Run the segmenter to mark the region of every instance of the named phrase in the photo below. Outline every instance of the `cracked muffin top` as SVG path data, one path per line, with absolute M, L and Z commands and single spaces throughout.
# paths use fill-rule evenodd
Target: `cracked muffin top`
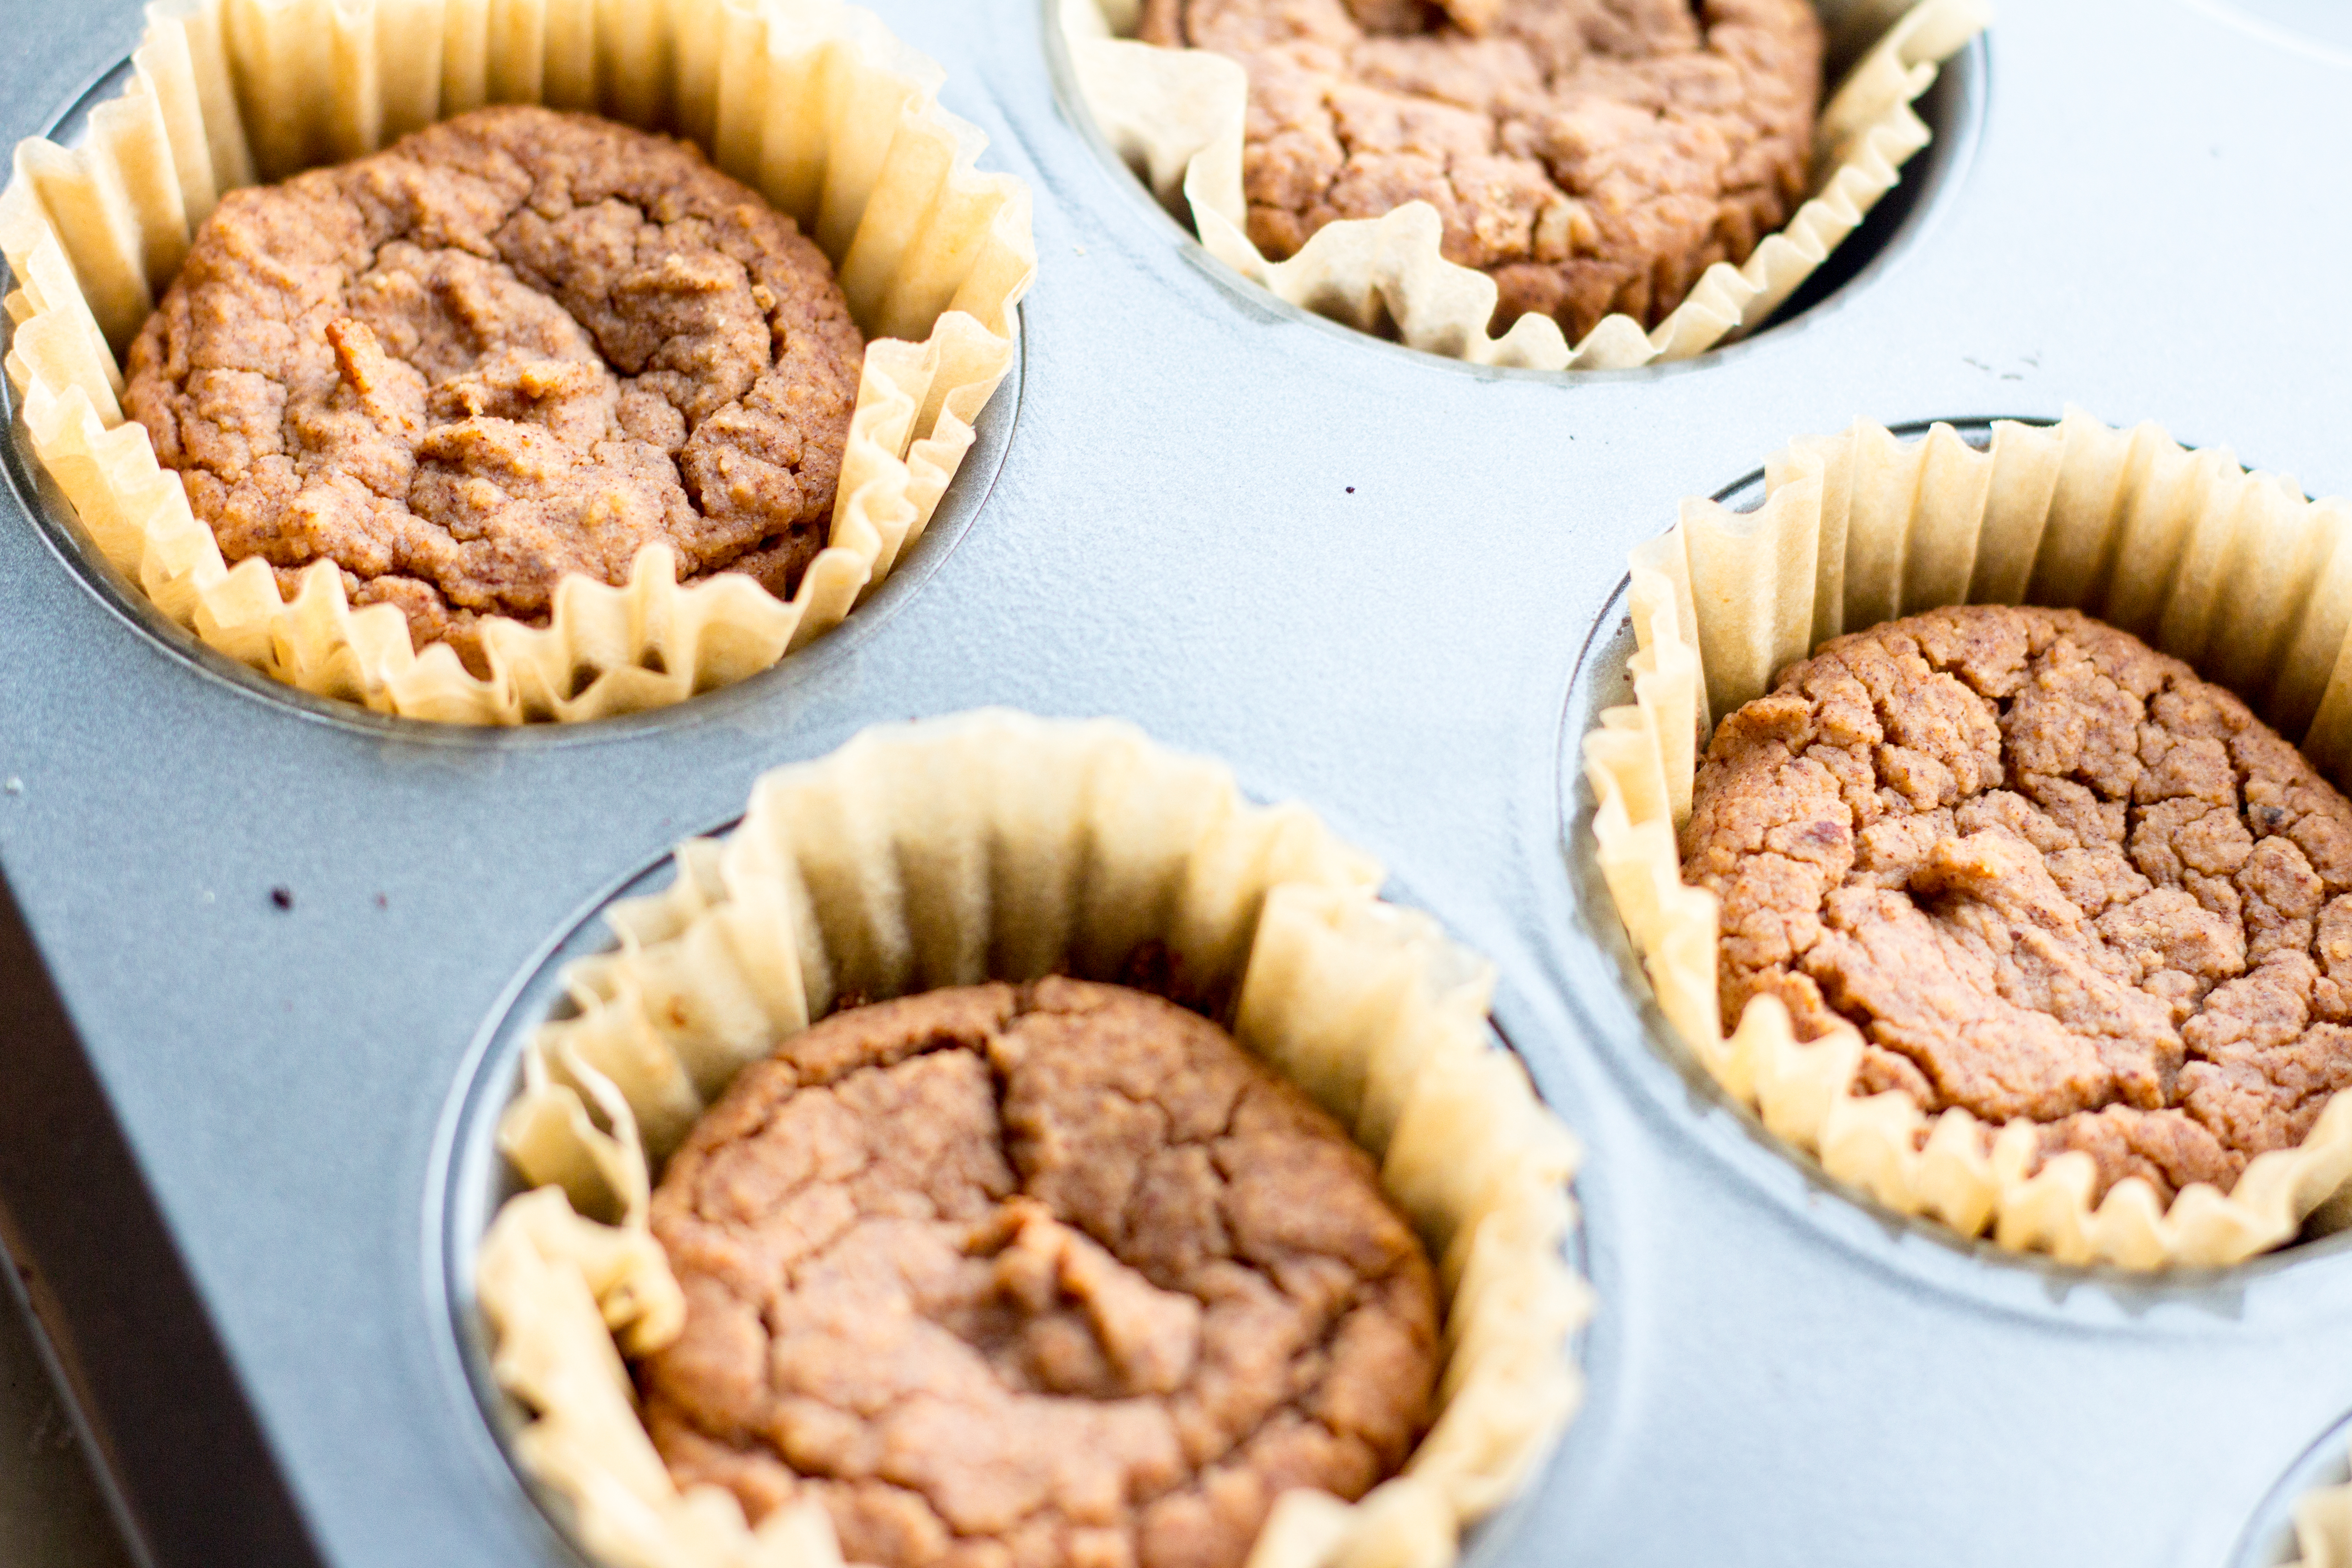
M 1383 1199 L 1371 1161 L 1324 1112 L 1207 1021 L 1157 997 L 1118 987 L 1051 979 L 932 992 L 835 1014 L 740 1076 L 667 1163 L 651 1218 L 688 1301 L 683 1336 L 637 1367 L 648 1428 L 677 1481 L 726 1486 L 754 1520 L 803 1498 L 827 1509 L 846 1560 L 898 1568 L 1239 1568 L 1276 1496 L 1300 1486 L 1356 1499 L 1399 1467 L 1427 1421 L 1437 1353 L 1433 1271 L 1413 1232 Z
M 1822 26 L 1808 0 L 1146 0 L 1142 36 L 1153 44 L 1202 47 L 1237 59 L 1250 75 L 1244 172 L 1249 238 L 1272 258 L 1288 258 L 1330 221 L 1377 217 L 1413 199 L 1429 201 L 1443 217 L 1445 258 L 1491 274 L 1500 291 L 1491 330 L 1500 332 L 1529 310 L 1555 318 L 1572 344 L 1613 311 L 1654 328 L 1715 261 L 1743 262 L 1762 237 L 1780 228 L 1805 195 L 1822 74 Z
M 130 350 L 125 401 L 230 561 L 265 560 L 289 595 L 302 568 L 333 561 L 355 605 L 391 603 L 406 613 L 415 642 L 446 641 L 483 674 L 478 620 L 495 615 L 543 625 L 564 574 L 623 584 L 641 546 L 668 543 L 683 577 L 733 569 L 787 596 L 824 543 L 861 369 L 863 342 L 824 255 L 754 192 L 710 167 L 693 145 L 583 115 L 501 106 L 432 125 L 363 160 L 229 194 L 199 230 L 183 269 Z
M 2229 1189 L 2254 1154 L 2299 1143 L 2328 1098 L 2352 1079 L 2352 805 L 2236 698 L 2128 636 L 2074 611 L 1979 606 L 1937 610 L 1832 640 L 1719 726 L 1702 765 L 1682 847 L 1685 879 L 1721 900 L 1720 1003 L 1729 1021 L 1759 993 L 1785 1001 L 1801 1039 L 1850 1021 L 1866 1042 L 1857 1093 L 1904 1091 L 1931 1115 L 1957 1105 L 1990 1122 L 2037 1121 L 2042 1156 L 2080 1149 L 2096 1163 L 2098 1194 L 2126 1175 L 2146 1178 L 2164 1200 L 2194 1181 Z

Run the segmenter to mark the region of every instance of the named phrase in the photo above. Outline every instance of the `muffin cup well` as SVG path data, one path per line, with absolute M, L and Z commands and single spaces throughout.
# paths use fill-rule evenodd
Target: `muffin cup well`
M 542 1025 L 526 1048 L 523 1089 L 500 1122 L 499 1145 L 531 1190 L 503 1205 L 478 1253 L 478 1295 L 495 1338 L 494 1374 L 535 1416 L 514 1441 L 521 1466 L 570 1500 L 588 1547 L 608 1563 L 838 1563 L 826 1517 L 813 1502 L 747 1530 L 731 1497 L 707 1487 L 678 1495 L 635 1415 L 615 1342 L 643 1354 L 679 1331 L 681 1296 L 646 1219 L 654 1171 L 734 1075 L 850 995 L 876 1002 L 929 989 L 1062 973 L 1116 981 L 1140 949 L 1164 957 L 1171 994 L 1227 1022 L 1243 1046 L 1304 1088 L 1378 1160 L 1383 1188 L 1430 1247 L 1444 1303 L 1436 1420 L 1401 1473 L 1354 1504 L 1304 1490 L 1279 1499 L 1250 1559 L 1253 1568 L 1297 1568 L 1339 1560 L 1448 1563 L 1463 1530 L 1523 1485 L 1571 1415 L 1581 1387 L 1566 1343 L 1586 1312 L 1584 1289 L 1565 1258 L 1576 1146 L 1485 1027 L 1494 973 L 1419 914 L 1379 900 L 1381 868 L 1300 807 L 1249 805 L 1221 765 L 1161 751 L 1129 726 L 985 712 L 868 731 L 828 758 L 767 774 L 730 837 L 681 845 L 670 889 L 610 910 L 619 947 L 567 971 L 576 1016 Z
M 2075 1264 L 2099 1259 L 2136 1268 L 2233 1263 L 2292 1239 L 2304 1219 L 2352 1180 L 2352 1093 L 2333 1099 L 2298 1147 L 2257 1155 L 2229 1193 L 2192 1183 L 2166 1209 L 2145 1179 L 2126 1177 L 2094 1208 L 2091 1156 L 2063 1152 L 2034 1170 L 2035 1128 L 2024 1121 L 1998 1129 L 1955 1107 L 1930 1121 L 1906 1093 L 1853 1094 L 1863 1042 L 1850 1027 L 1801 1045 L 1777 998 L 1752 998 L 1727 1040 L 1717 1011 L 1716 899 L 1681 881 L 1676 830 L 1688 816 L 1697 755 L 1716 720 L 1767 691 L 1775 672 L 1837 635 L 1949 604 L 1990 603 L 2077 608 L 2123 628 L 2234 691 L 2340 787 L 2352 772 L 2352 513 L 2344 501 L 2312 502 L 2278 477 L 2243 471 L 2226 450 L 2183 450 L 2152 425 L 2120 432 L 2073 409 L 2054 427 L 1996 422 L 1989 451 L 1975 450 L 1944 425 L 1913 444 L 1864 421 L 1841 437 L 1801 439 L 1767 464 L 1767 500 L 1753 514 L 1686 500 L 1674 531 L 1636 549 L 1630 563 L 1635 703 L 1608 710 L 1583 742 L 1600 866 L 1664 1015 L 1707 1070 L 1770 1129 L 1889 1207 Z
M 1551 317 L 1528 312 L 1498 337 L 1487 335 L 1499 291 L 1491 277 L 1442 258 L 1443 219 L 1427 201 L 1412 201 L 1381 217 L 1328 223 L 1287 261 L 1269 262 L 1246 236 L 1243 175 L 1247 78 L 1238 62 L 1207 50 L 1162 48 L 1133 40 L 1140 12 L 1134 0 L 1059 0 L 1059 19 L 1081 94 L 1101 133 L 1171 211 L 1188 210 L 1202 243 L 1220 260 L 1286 301 L 1370 333 L 1392 332 L 1410 347 L 1474 363 L 1556 371 L 1619 369 L 1691 358 L 1765 321 L 1900 181 L 1902 165 L 1931 142 L 1931 132 L 1910 106 L 1936 82 L 1939 66 L 1990 23 L 1989 0 L 1919 0 L 1905 8 L 1879 0 L 1822 0 L 1834 58 L 1855 59 L 1818 118 L 1811 195 L 1781 230 L 1762 239 L 1743 266 L 1717 262 L 1654 331 L 1622 312 L 1604 319 L 1572 347 Z
M 859 8 L 822 0 L 184 0 L 154 7 L 124 94 L 94 109 L 84 146 L 21 142 L 0 205 L 0 245 L 21 287 L 6 301 L 16 332 L 7 362 L 37 456 L 59 484 L 100 552 L 172 617 L 215 648 L 302 689 L 411 717 L 481 723 L 585 720 L 664 705 L 746 678 L 841 622 L 921 532 L 973 438 L 973 422 L 1013 362 L 1013 309 L 1036 268 L 1026 186 L 971 166 L 982 138 L 932 101 L 940 73 Z M 826 543 L 789 603 L 725 572 L 683 585 L 667 545 L 639 551 L 625 586 L 572 574 L 558 583 L 547 627 L 491 616 L 482 622 L 488 678 L 471 676 L 446 644 L 415 650 L 398 608 L 352 608 L 333 562 L 310 565 L 290 602 L 257 558 L 230 567 L 140 426 L 123 417 L 119 362 L 223 191 L 375 151 L 414 128 L 492 102 L 540 102 L 680 133 L 795 220 L 828 256 L 867 345 Z

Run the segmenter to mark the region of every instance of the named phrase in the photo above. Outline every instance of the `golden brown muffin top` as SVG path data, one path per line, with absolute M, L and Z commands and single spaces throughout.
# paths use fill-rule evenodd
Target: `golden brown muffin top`
M 1822 25 L 1807 0 L 1450 0 L 1442 7 L 1418 0 L 1147 0 L 1142 36 L 1155 44 L 1203 47 L 1240 60 L 1250 75 L 1244 175 L 1251 240 L 1272 258 L 1288 258 L 1330 221 L 1377 217 L 1415 198 L 1431 202 L 1444 221 L 1444 256 L 1495 276 L 1500 293 L 1492 330 L 1501 331 L 1528 310 L 1554 317 L 1572 343 L 1616 310 L 1653 327 L 1671 312 L 1709 264 L 1744 261 L 1761 237 L 1780 228 L 1805 194 L 1822 73 Z
M 2098 1165 L 2098 1190 L 2139 1174 L 2167 1198 L 2191 1181 L 2230 1188 L 2252 1155 L 2299 1143 L 2326 1100 L 2352 1076 L 2352 805 L 2236 698 L 2124 633 L 2071 610 L 1979 606 L 1935 610 L 1830 641 L 1719 725 L 1700 771 L 1683 847 L 1685 879 L 1721 898 L 1720 1003 L 1728 1021 L 1758 993 L 1781 997 L 1804 1039 L 1848 1020 L 1867 1042 L 1858 1093 L 1901 1089 L 1931 1114 L 1956 1105 L 1995 1123 L 2022 1117 L 2041 1123 L 2043 1154 L 2079 1148 Z
M 827 1509 L 847 1559 L 898 1568 L 1055 1568 L 1122 1562 L 1146 1568 L 1237 1568 L 1278 1494 L 1303 1486 L 1356 1499 L 1399 1467 L 1427 1420 L 1438 1329 L 1432 1271 L 1417 1238 L 1382 1197 L 1370 1160 L 1325 1113 L 1205 1019 L 1151 995 L 1104 984 L 1051 980 L 932 992 L 834 1015 L 741 1074 L 669 1163 L 653 1203 L 653 1225 L 687 1295 L 684 1335 L 639 1368 L 648 1425 L 674 1478 L 729 1487 L 754 1519 L 803 1498 Z
M 730 568 L 787 595 L 824 542 L 860 372 L 863 342 L 824 255 L 755 193 L 710 167 L 694 146 L 586 115 L 503 106 L 425 128 L 372 157 L 228 195 L 198 231 L 186 264 L 131 350 L 126 402 L 232 563 L 257 556 L 278 570 L 284 588 L 312 562 L 335 562 L 355 603 L 398 605 L 417 643 L 448 639 L 479 671 L 478 616 L 544 621 L 557 579 L 572 572 L 619 584 L 644 544 L 669 543 L 683 576 Z

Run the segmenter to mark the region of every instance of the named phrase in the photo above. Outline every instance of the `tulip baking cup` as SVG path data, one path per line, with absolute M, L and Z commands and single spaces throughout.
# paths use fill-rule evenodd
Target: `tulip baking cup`
M 1742 267 L 1718 261 L 1702 275 L 1682 304 L 1651 332 L 1623 313 L 1606 317 L 1572 348 L 1551 318 L 1528 312 L 1496 338 L 1487 335 L 1498 289 L 1488 276 L 1441 257 L 1442 219 L 1427 201 L 1409 202 L 1381 217 L 1328 223 L 1289 260 L 1268 262 L 1245 234 L 1243 171 L 1247 79 L 1238 62 L 1203 49 L 1165 49 L 1133 40 L 1140 14 L 1136 0 L 1059 0 L 1063 33 L 1085 104 L 1111 146 L 1172 210 L 1188 211 L 1202 244 L 1219 260 L 1286 301 L 1366 331 L 1395 336 L 1411 347 L 1478 364 L 1558 371 L 1619 369 L 1690 358 L 1764 322 L 1900 181 L 1902 166 L 1932 139 L 1912 105 L 1936 81 L 1939 64 L 1966 46 L 1991 19 L 1986 0 L 1919 0 L 1890 18 L 1886 3 L 1826 0 L 1820 6 L 1837 55 L 1857 59 L 1818 116 L 1811 194 L 1783 229 L 1762 239 Z
M 921 532 L 973 438 L 973 422 L 1013 362 L 1015 305 L 1035 270 L 1026 188 L 1011 176 L 975 172 L 980 133 L 936 107 L 937 67 L 903 48 L 869 13 L 826 0 L 181 0 L 154 6 L 125 93 L 95 108 L 79 148 L 25 142 L 0 204 L 0 242 L 20 287 L 6 301 L 16 332 L 7 363 L 36 454 L 72 504 L 95 547 L 169 616 L 213 647 L 302 689 L 411 717 L 481 723 L 584 720 L 671 703 L 756 673 L 843 620 Z M 491 617 L 482 638 L 490 675 L 476 679 L 443 644 L 415 651 L 404 616 L 389 605 L 354 610 L 331 562 L 312 565 L 289 603 L 260 559 L 229 566 L 138 424 L 124 421 L 118 356 L 135 335 L 223 191 L 367 153 L 423 125 L 494 101 L 584 109 L 694 138 L 720 169 L 759 190 L 825 251 L 868 342 L 826 544 L 787 604 L 745 577 L 722 573 L 682 585 L 667 547 L 641 550 L 623 587 L 572 574 L 559 583 L 548 626 Z
M 523 1089 L 501 1121 L 500 1145 L 532 1190 L 506 1203 L 478 1254 L 478 1298 L 496 1338 L 496 1376 L 534 1415 L 513 1444 L 521 1465 L 568 1500 L 590 1550 L 609 1564 L 838 1564 L 830 1524 L 815 1504 L 779 1510 L 749 1531 L 730 1493 L 676 1491 L 638 1419 L 616 1343 L 642 1354 L 678 1332 L 681 1296 L 645 1217 L 652 1173 L 733 1075 L 849 996 L 877 1001 L 936 988 L 1062 973 L 1114 979 L 1137 949 L 1159 943 L 1192 1001 L 1229 1023 L 1242 1045 L 1306 1089 L 1377 1158 L 1383 1187 L 1436 1259 L 1444 1314 L 1437 1418 L 1401 1473 L 1353 1504 L 1305 1490 L 1280 1499 L 1250 1558 L 1255 1568 L 1303 1568 L 1334 1561 L 1445 1563 L 1462 1530 L 1519 1489 L 1569 1420 L 1580 1389 L 1567 1342 L 1586 1313 L 1584 1288 L 1565 1259 L 1576 1147 L 1486 1028 L 1492 970 L 1446 940 L 1429 918 L 1380 901 L 1381 868 L 1298 807 L 1246 805 L 1222 766 L 1159 750 L 1129 727 L 984 712 L 867 731 L 832 757 L 768 774 L 730 837 L 683 845 L 670 890 L 611 910 L 618 950 L 578 963 L 565 976 L 577 1016 L 542 1026 L 526 1050 Z
M 2226 450 L 2184 450 L 2150 425 L 2122 432 L 2073 411 L 2054 427 L 2000 422 L 1982 452 L 1943 426 L 1908 445 L 1866 422 L 1836 437 L 1801 439 L 1767 464 L 1767 499 L 1754 513 L 1687 500 L 1674 531 L 1633 552 L 1631 582 L 1635 703 L 1608 710 L 1584 742 L 1599 863 L 1664 1015 L 1705 1068 L 1772 1131 L 1888 1207 L 2074 1264 L 2102 1260 L 2135 1268 L 2233 1263 L 2292 1239 L 2306 1216 L 2352 1179 L 2352 1094 L 2331 1100 L 2299 1146 L 2256 1156 L 2229 1193 L 2196 1183 L 2165 1208 L 2144 1179 L 2122 1179 L 2094 1209 L 2091 1157 L 2064 1152 L 2038 1166 L 2032 1122 L 1994 1127 L 1954 1108 L 1930 1121 L 1905 1093 L 1853 1094 L 1863 1042 L 1851 1027 L 1801 1044 L 1777 999 L 1753 998 L 1727 1040 L 1717 993 L 1717 907 L 1714 896 L 1680 881 L 1676 830 L 1688 816 L 1697 754 L 1716 720 L 1766 692 L 1775 673 L 1832 637 L 1941 605 L 1974 603 L 2076 607 L 2139 637 L 2232 690 L 2341 787 L 2352 765 L 2352 506 L 2311 501 L 2278 477 L 2243 471 Z

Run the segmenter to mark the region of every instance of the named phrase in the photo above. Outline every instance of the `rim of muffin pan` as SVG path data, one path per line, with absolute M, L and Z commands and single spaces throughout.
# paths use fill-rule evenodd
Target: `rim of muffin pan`
M 521 1088 L 524 1051 L 539 1024 L 574 1016 L 562 973 L 573 961 L 614 950 L 618 943 L 604 917 L 618 902 L 659 892 L 670 885 L 676 869 L 671 847 L 608 885 L 558 926 L 504 987 L 458 1064 L 438 1121 L 427 1168 L 423 1216 L 425 1305 L 452 1410 L 479 1463 L 520 1489 L 557 1540 L 582 1555 L 569 1502 L 526 1471 L 514 1456 L 512 1439 L 530 1418 L 519 1402 L 498 1384 L 491 1365 L 491 1337 L 476 1293 L 476 1259 L 489 1226 L 507 1199 L 527 1190 L 496 1145 L 497 1124 Z M 1465 1531 L 1461 1557 L 1465 1568 L 1485 1568 L 1518 1540 L 1557 1456 L 1556 1449 L 1506 1503 Z M 1488 1036 L 1537 1074 L 1517 1040 L 1541 1037 L 1504 983 L 1498 984 L 1487 1024 Z M 1580 1171 L 1569 1188 L 1577 1214 L 1563 1247 L 1567 1261 L 1590 1289 L 1591 1263 Z M 1454 930 L 1392 870 L 1378 892 L 1382 900 L 1429 914 Z M 1589 1377 L 1590 1319 L 1570 1333 L 1564 1351 Z M 691 837 L 726 838 L 743 820 L 740 814 Z M 1253 805 L 1268 805 L 1275 797 L 1244 787 L 1242 796 Z M 1538 1101 L 1559 1110 L 1538 1090 Z
M 0 375 L 0 417 L 8 428 L 0 447 L 0 469 L 16 501 L 51 551 L 116 619 L 199 677 L 307 720 L 375 738 L 466 747 L 558 747 L 625 738 L 654 730 L 719 721 L 773 700 L 782 686 L 798 689 L 833 674 L 938 573 L 985 507 L 1002 471 L 1023 403 L 1026 366 L 1025 301 L 1013 310 L 1013 354 L 1003 382 L 978 416 L 973 440 L 920 537 L 905 548 L 880 585 L 871 587 L 842 623 L 751 677 L 665 706 L 575 723 L 473 724 L 386 714 L 355 702 L 309 693 L 214 649 L 160 609 L 136 582 L 100 552 L 58 486 L 35 455 L 14 383 Z M 37 134 L 64 146 L 79 144 L 92 109 L 121 95 L 135 74 L 129 56 L 99 74 Z M 0 311 L 0 358 L 13 346 L 16 324 Z M 0 295 L 20 286 L 12 270 L 0 259 Z
M 1965 182 L 1986 125 L 1990 88 L 1990 29 L 1981 31 L 1940 66 L 1936 82 L 1911 105 L 1932 132 L 1932 141 L 1902 166 L 1900 178 L 1850 235 L 1769 318 L 1740 337 L 1686 359 L 1625 369 L 1559 371 L 1475 364 L 1364 331 L 1290 303 L 1218 260 L 1200 241 L 1183 208 L 1165 205 L 1109 143 L 1087 108 L 1059 19 L 1060 0 L 1040 0 L 1042 40 L 1055 103 L 1065 124 L 1104 166 L 1110 182 L 1193 269 L 1215 283 L 1227 300 L 1254 320 L 1304 325 L 1413 365 L 1439 367 L 1478 379 L 1575 385 L 1654 381 L 1702 372 L 1769 346 L 1786 344 L 1799 332 L 1861 300 L 1931 237 Z M 1824 81 L 1824 100 L 1835 83 Z
M 1960 1234 L 1931 1217 L 1898 1213 L 1857 1185 L 1830 1175 L 1814 1157 L 1769 1130 L 1757 1111 L 1731 1095 L 1693 1055 L 1659 1007 L 1600 870 L 1592 826 L 1597 802 L 1584 772 L 1581 742 L 1604 709 L 1632 701 L 1626 664 L 1636 646 L 1627 610 L 1631 574 L 1621 576 L 1575 653 L 1555 747 L 1557 894 L 1540 948 L 1571 1015 L 1619 1079 L 1742 1186 L 1760 1192 L 1819 1237 L 1873 1265 L 2017 1316 L 2080 1324 L 2087 1312 L 2104 1322 L 2190 1333 L 2240 1318 L 2248 1293 L 2258 1289 L 2292 1321 L 2339 1316 L 2352 1295 L 2352 1228 L 2325 1236 L 2312 1230 L 2236 1265 L 2137 1270 L 2107 1263 L 2071 1264 Z M 2054 426 L 2048 416 L 1992 415 L 1915 420 L 1887 426 L 1906 445 L 1945 424 L 1979 450 L 1989 446 L 1994 423 Z M 1713 500 L 1735 511 L 1752 511 L 1764 502 L 1766 476 L 1761 467 L 1714 493 Z M 2147 1314 L 2166 1305 L 2198 1310 L 2198 1317 L 2152 1322 Z
M 2333 0 L 2185 0 L 2189 5 L 2272 46 L 2301 55 L 2323 64 L 2340 68 L 2352 66 L 2352 11 Z

